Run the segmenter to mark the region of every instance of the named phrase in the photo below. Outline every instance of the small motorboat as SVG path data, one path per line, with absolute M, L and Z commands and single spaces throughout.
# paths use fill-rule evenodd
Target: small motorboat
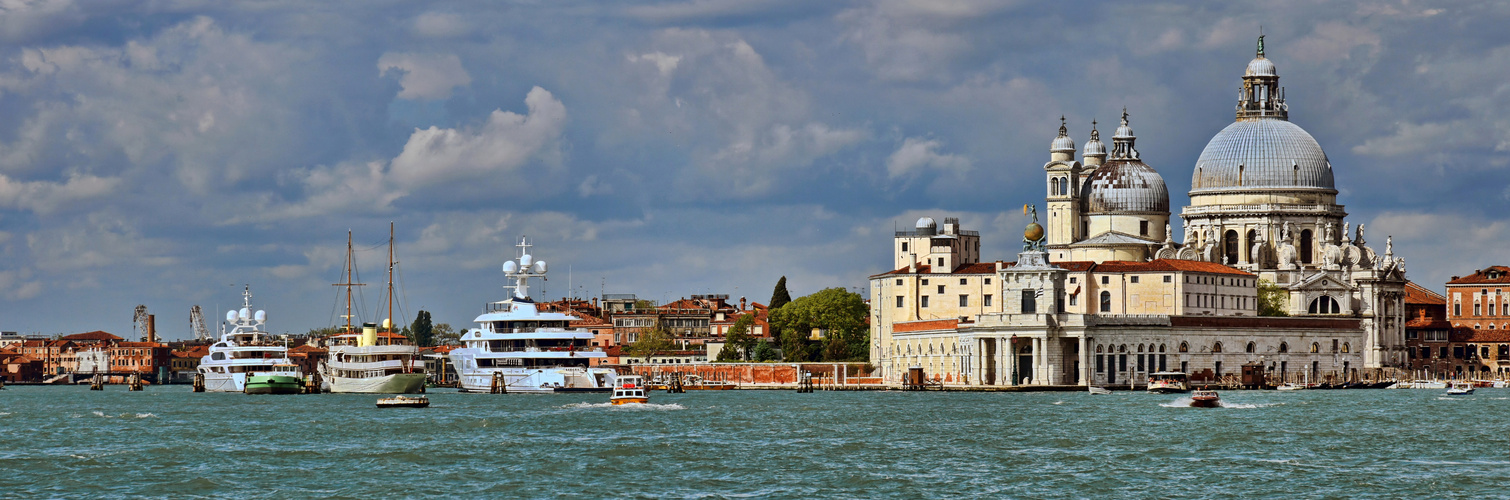
M 1089 386 L 1088 391 L 1090 395 L 1108 395 L 1112 394 L 1112 391 L 1106 388 L 1102 387 L 1093 386 Z
M 397 395 L 399 396 L 387 397 L 378 399 L 376 404 L 378 408 L 424 408 L 429 406 L 429 402 L 428 397 L 423 395 L 417 396 L 411 396 Z
M 1474 393 L 1475 389 L 1472 384 L 1464 382 L 1453 382 L 1448 388 L 1445 395 L 1470 395 Z
M 1220 398 L 1216 391 L 1202 390 L 1197 390 L 1192 393 L 1190 406 L 1201 408 L 1213 408 L 1221 406 Z
M 648 397 L 644 386 L 642 377 L 638 375 L 621 375 L 617 379 L 610 401 L 611 405 L 640 404 L 644 404 L 648 403 Z
M 1283 391 L 1293 391 L 1304 390 L 1308 388 L 1301 384 L 1290 383 L 1286 383 L 1277 387 L 1276 390 Z
M 1182 372 L 1157 372 L 1149 375 L 1147 383 L 1147 390 L 1149 393 L 1160 394 L 1183 393 L 1190 391 L 1188 375 Z

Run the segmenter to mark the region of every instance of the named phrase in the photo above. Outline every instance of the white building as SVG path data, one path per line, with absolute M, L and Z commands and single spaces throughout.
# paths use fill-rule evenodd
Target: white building
M 919 220 L 918 231 L 894 236 L 895 270 L 872 277 L 872 359 L 888 382 L 899 383 L 907 368 L 922 367 L 929 378 L 946 383 L 977 385 L 1138 383 L 1150 372 L 1168 369 L 1185 371 L 1198 380 L 1236 381 L 1241 369 L 1273 379 L 1341 382 L 1381 375 L 1380 369 L 1404 366 L 1404 264 L 1388 249 L 1380 256 L 1364 243 L 1362 226 L 1350 237 L 1343 207 L 1337 204 L 1331 165 L 1316 140 L 1290 121 L 1274 64 L 1265 57 L 1261 36 L 1257 56 L 1247 66 L 1234 123 L 1213 136 L 1193 168 L 1191 203 L 1184 208 L 1185 244 L 1176 243 L 1169 231 L 1169 194 L 1160 174 L 1141 159 L 1125 110 L 1109 153 L 1094 127 L 1081 164 L 1064 124 L 1051 144 L 1043 238 L 1030 243 L 1016 263 L 979 263 L 979 253 L 955 256 L 952 249 L 930 241 L 927 254 L 917 250 L 923 232 L 932 231 L 932 219 Z M 1259 317 L 1258 288 L 1263 280 L 1283 288 L 1287 317 Z M 972 234 L 946 224 L 946 233 Z

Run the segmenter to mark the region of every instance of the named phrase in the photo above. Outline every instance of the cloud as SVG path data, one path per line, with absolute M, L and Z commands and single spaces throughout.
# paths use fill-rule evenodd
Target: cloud
M 415 130 L 398 156 L 393 159 L 391 171 L 397 182 L 412 186 L 423 186 L 462 179 L 473 179 L 489 175 L 502 175 L 536 158 L 554 162 L 559 161 L 560 152 L 557 147 L 567 120 L 566 107 L 548 91 L 536 86 L 525 97 L 528 114 L 522 115 L 508 111 L 494 110 L 483 125 L 475 129 L 443 129 L 436 127 Z
M 964 173 L 971 168 L 971 161 L 967 158 L 951 154 L 941 154 L 936 151 L 942 147 L 942 142 L 937 139 L 926 139 L 915 137 L 908 137 L 898 149 L 889 156 L 886 162 L 888 174 L 892 177 L 898 177 L 916 172 L 926 168 Z
M 0 206 L 31 211 L 44 215 L 84 202 L 110 194 L 122 183 L 119 178 L 104 178 L 83 174 L 71 174 L 64 183 L 41 181 L 22 182 L 14 180 L 4 175 L 0 175 Z
M 1358 47 L 1368 47 L 1371 55 L 1376 55 L 1381 48 L 1382 40 L 1380 35 L 1369 29 L 1340 22 L 1331 21 L 1317 24 L 1313 32 L 1295 41 L 1286 48 L 1285 54 L 1300 61 L 1309 62 L 1337 61 L 1351 58 L 1353 50 Z
M 401 74 L 400 83 L 402 89 L 397 97 L 403 99 L 427 100 L 446 99 L 450 97 L 453 88 L 471 85 L 471 77 L 462 66 L 459 58 L 453 54 L 440 55 L 390 52 L 382 55 L 376 63 L 382 77 L 391 71 Z
M 428 188 L 451 187 L 454 194 L 511 195 L 544 195 L 543 170 L 532 171 L 528 177 L 510 176 L 531 162 L 557 166 L 562 161 L 561 144 L 567 117 L 566 107 L 546 89 L 534 87 L 526 96 L 527 115 L 496 109 L 479 125 L 474 127 L 414 129 L 399 154 L 390 161 L 349 162 L 294 171 L 287 176 L 290 183 L 299 187 L 306 197 L 293 203 L 264 200 L 266 211 L 235 218 L 230 223 L 303 217 L 360 211 L 388 212 L 396 201 Z
M 426 12 L 416 17 L 414 21 L 413 32 L 421 37 L 434 38 L 445 38 L 456 37 L 468 34 L 472 28 L 465 18 L 460 15 L 452 13 Z

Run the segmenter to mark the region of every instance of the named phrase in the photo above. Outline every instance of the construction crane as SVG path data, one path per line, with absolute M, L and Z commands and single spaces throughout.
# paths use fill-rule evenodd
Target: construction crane
M 133 328 L 140 341 L 148 341 L 148 313 L 146 305 L 138 305 L 135 309 L 133 321 Z
M 190 330 L 195 340 L 204 341 L 211 340 L 211 336 L 207 329 L 201 308 L 198 304 L 191 307 L 190 316 Z

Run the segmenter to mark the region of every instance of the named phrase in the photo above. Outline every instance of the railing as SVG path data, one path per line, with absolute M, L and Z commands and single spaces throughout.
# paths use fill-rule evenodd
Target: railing
M 602 352 L 602 348 L 590 347 L 576 348 L 560 347 L 490 347 L 487 352 Z

